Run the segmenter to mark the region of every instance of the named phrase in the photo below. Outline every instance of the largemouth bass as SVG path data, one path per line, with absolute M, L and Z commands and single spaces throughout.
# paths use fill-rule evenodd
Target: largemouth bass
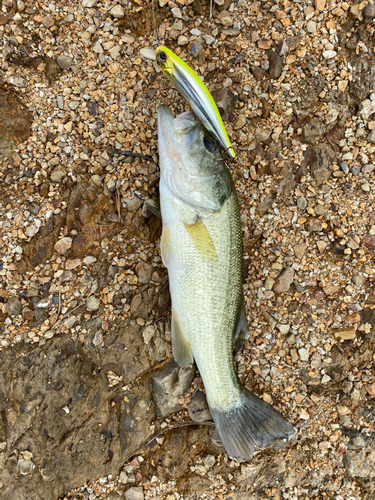
M 174 356 L 180 366 L 186 366 L 195 360 L 204 384 L 211 413 L 220 437 L 228 454 L 240 460 L 250 460 L 256 447 L 283 446 L 297 431 L 272 407 L 243 387 L 236 376 L 233 360 L 233 342 L 247 332 L 242 283 L 242 237 L 238 201 L 232 177 L 220 154 L 218 146 L 192 112 L 186 112 L 174 118 L 167 106 L 161 106 L 158 110 L 158 135 L 161 176 L 160 183 L 160 199 L 163 227 L 161 242 L 162 259 L 168 270 L 172 305 L 171 337 Z
M 223 150 L 226 151 L 230 158 L 235 158 L 236 154 L 232 146 L 216 104 L 209 91 L 197 74 L 180 58 L 169 49 L 163 46 L 159 46 L 156 50 L 156 59 L 157 63 L 164 73 L 190 105 L 191 108 L 202 123 L 215 139 Z

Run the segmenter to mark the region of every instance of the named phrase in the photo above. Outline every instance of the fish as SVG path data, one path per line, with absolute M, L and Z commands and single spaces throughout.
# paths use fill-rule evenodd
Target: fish
M 206 86 L 195 72 L 180 58 L 169 49 L 161 45 L 156 48 L 156 62 L 163 72 L 186 100 L 195 114 L 221 147 L 227 153 L 230 158 L 234 159 L 236 155 L 235 151 L 230 141 L 217 106 L 212 96 Z
M 175 360 L 182 368 L 196 361 L 205 388 L 209 407 L 220 438 L 228 455 L 239 460 L 250 460 L 256 447 L 284 447 L 296 433 L 296 429 L 275 409 L 241 385 L 235 372 L 233 358 L 233 346 L 239 339 L 248 337 L 248 331 L 242 283 L 242 258 L 243 248 L 239 204 L 232 176 L 222 157 L 216 140 L 210 135 L 195 114 L 189 111 L 175 117 L 166 105 L 158 107 L 158 144 L 161 175 L 159 188 L 162 220 L 161 252 L 163 263 L 167 267 L 172 304 L 171 327 L 172 348 Z

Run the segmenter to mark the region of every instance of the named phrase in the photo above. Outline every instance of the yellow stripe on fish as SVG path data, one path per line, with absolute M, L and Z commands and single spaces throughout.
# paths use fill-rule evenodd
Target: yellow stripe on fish
M 157 63 L 163 72 L 170 80 L 180 93 L 188 102 L 196 115 L 205 127 L 217 141 L 222 149 L 227 152 L 229 158 L 235 158 L 236 154 L 232 146 L 217 106 L 209 91 L 197 74 L 180 58 L 169 49 L 163 46 L 159 46 L 156 50 L 156 59 Z

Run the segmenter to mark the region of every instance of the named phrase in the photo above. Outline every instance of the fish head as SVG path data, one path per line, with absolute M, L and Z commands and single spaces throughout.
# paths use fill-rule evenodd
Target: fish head
M 168 107 L 163 105 L 158 108 L 158 137 L 161 174 L 169 190 L 179 199 L 197 210 L 200 215 L 219 210 L 224 202 L 228 198 L 232 183 L 229 171 L 222 157 L 218 143 L 208 132 L 193 112 L 189 111 L 181 114 L 174 118 Z

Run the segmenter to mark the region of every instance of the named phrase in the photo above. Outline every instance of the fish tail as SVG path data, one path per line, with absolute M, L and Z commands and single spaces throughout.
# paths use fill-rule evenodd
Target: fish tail
M 228 455 L 239 460 L 250 460 L 254 453 L 256 447 L 262 447 L 283 448 L 296 435 L 297 431 L 284 417 L 271 406 L 244 388 L 242 391 L 238 401 L 234 406 L 225 410 L 221 410 L 209 407 L 221 440 Z

